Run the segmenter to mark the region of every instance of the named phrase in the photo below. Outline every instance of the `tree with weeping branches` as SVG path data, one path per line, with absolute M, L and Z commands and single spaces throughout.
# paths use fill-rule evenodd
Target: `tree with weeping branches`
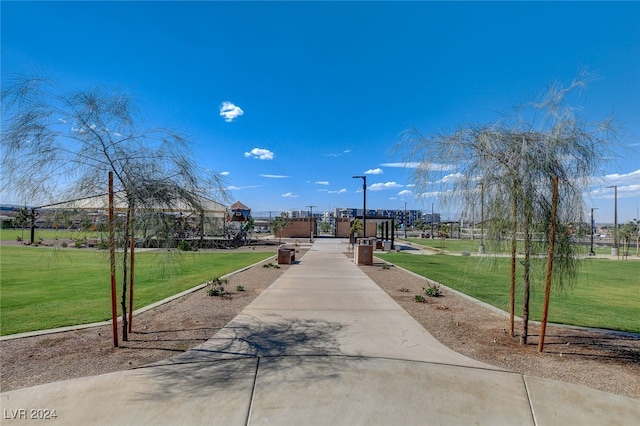
M 406 131 L 397 147 L 405 161 L 416 164 L 413 175 L 417 187 L 424 191 L 434 191 L 434 185 L 440 182 L 441 204 L 463 203 L 463 205 L 476 204 L 481 192 L 485 211 L 485 226 L 488 241 L 496 251 L 502 251 L 507 244 L 511 255 L 510 306 L 510 332 L 515 336 L 514 325 L 516 274 L 518 263 L 522 265 L 522 284 L 523 288 L 521 344 L 526 344 L 528 335 L 529 303 L 532 272 L 533 255 L 553 247 L 547 259 L 546 286 L 552 282 L 560 289 L 568 288 L 574 282 L 577 260 L 566 224 L 582 220 L 583 206 L 582 193 L 593 175 L 600 170 L 609 152 L 613 134 L 610 119 L 591 124 L 581 120 L 567 104 L 567 95 L 582 88 L 592 76 L 585 70 L 568 86 L 553 84 L 541 98 L 518 108 L 513 116 L 492 124 L 462 126 L 454 132 L 427 135 L 417 130 Z M 558 196 L 554 198 L 554 180 L 558 178 Z M 518 262 L 518 242 L 522 243 L 522 259 Z
M 279 244 L 281 244 L 282 232 L 285 228 L 293 222 L 289 216 L 288 212 L 281 212 L 281 214 L 272 220 L 271 224 L 271 228 L 273 229 L 275 234 L 279 236 Z
M 84 90 L 65 90 L 50 79 L 19 76 L 10 76 L 2 92 L 2 186 L 4 191 L 19 194 L 33 204 L 78 199 L 107 194 L 107 176 L 110 172 L 114 178 L 115 191 L 123 194 L 127 207 L 121 230 L 122 267 L 122 297 L 123 339 L 127 340 L 127 310 L 126 295 L 130 264 L 126 255 L 135 236 L 135 211 L 143 211 L 148 221 L 151 214 L 161 222 L 167 219 L 162 210 L 189 209 L 202 212 L 202 199 L 223 199 L 226 195 L 219 175 L 196 165 L 188 149 L 188 142 L 181 134 L 165 128 L 142 129 L 139 125 L 143 120 L 131 96 L 120 90 L 112 90 L 100 87 Z

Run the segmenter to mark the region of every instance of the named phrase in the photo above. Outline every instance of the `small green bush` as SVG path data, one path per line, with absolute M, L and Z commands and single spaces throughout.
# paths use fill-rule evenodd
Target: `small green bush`
M 245 289 L 244 286 L 240 285 L 238 285 L 237 284 L 236 289 L 238 292 L 242 292 L 246 290 Z
M 211 280 L 207 282 L 208 286 L 207 293 L 210 296 L 224 296 L 226 293 L 224 286 L 228 284 L 228 280 L 223 278 L 218 277 Z
M 440 286 L 437 284 L 430 284 L 427 289 L 423 287 L 423 289 L 425 294 L 430 297 L 440 297 L 443 295 Z
M 426 300 L 423 296 L 419 295 L 415 295 L 414 300 L 419 303 L 424 303 Z
M 183 251 L 197 251 L 197 250 L 189 241 L 183 240 L 177 245 L 178 250 Z

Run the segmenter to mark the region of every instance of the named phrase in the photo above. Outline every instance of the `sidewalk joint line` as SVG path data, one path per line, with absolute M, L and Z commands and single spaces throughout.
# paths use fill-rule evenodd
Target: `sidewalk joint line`
M 531 415 L 534 426 L 537 426 L 538 424 L 536 420 L 535 411 L 533 405 L 531 396 L 527 383 L 526 379 L 524 375 L 521 375 L 525 390 L 527 396 L 527 400 L 529 405 Z
M 246 425 L 248 426 L 250 423 L 251 418 L 251 414 L 253 409 L 254 400 L 256 392 L 257 382 L 257 378 L 260 365 L 261 356 L 258 356 L 257 359 L 255 371 L 253 381 L 253 385 L 252 387 L 250 401 L 247 414 L 246 421 Z

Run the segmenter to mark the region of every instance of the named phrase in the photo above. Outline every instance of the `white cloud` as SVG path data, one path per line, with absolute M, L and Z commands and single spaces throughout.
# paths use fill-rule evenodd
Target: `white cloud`
M 609 185 L 621 185 L 632 184 L 640 181 L 640 169 L 639 169 L 632 172 L 624 174 L 617 174 L 617 173 L 603 176 L 603 180 Z
M 387 182 L 385 183 L 376 183 L 370 186 L 368 189 L 372 191 L 378 191 L 382 190 L 393 189 L 401 188 L 404 186 L 399 184 L 395 182 Z
M 297 195 L 296 195 L 290 192 L 282 194 L 282 197 L 287 198 L 296 198 L 299 196 Z
M 261 187 L 261 185 L 257 185 L 238 187 L 239 186 L 229 185 L 231 186 L 227 186 L 226 189 L 231 191 L 234 190 L 242 190 L 246 189 L 257 188 Z
M 370 169 L 364 172 L 364 174 L 375 175 L 383 174 L 383 170 L 379 168 L 374 168 L 376 169 Z
M 439 171 L 455 170 L 456 165 L 451 165 L 436 163 L 412 162 L 395 162 L 393 163 L 383 163 L 380 165 L 385 167 L 402 168 L 411 168 L 415 169 L 419 168 L 424 170 Z
M 222 176 L 228 176 L 230 173 L 231 172 L 225 171 L 224 171 L 219 174 Z
M 455 174 L 450 174 L 445 176 L 441 178 L 439 182 L 454 182 L 460 180 L 464 178 L 464 175 L 460 173 L 453 173 Z
M 315 184 L 322 185 L 329 185 L 329 182 L 327 181 L 316 181 Z
M 325 156 L 334 157 L 339 157 L 346 154 L 350 153 L 351 151 L 352 150 L 348 149 L 346 150 L 345 150 L 340 153 L 335 154 L 337 153 L 324 154 Z
M 404 196 L 411 195 L 412 193 L 412 191 L 408 190 L 403 190 L 398 193 L 399 196 Z
M 267 149 L 259 148 L 254 148 L 250 151 L 244 153 L 244 157 L 250 158 L 248 157 L 255 158 L 262 160 L 272 160 L 274 157 L 274 153 Z
M 236 118 L 243 115 L 244 111 L 239 107 L 228 101 L 224 101 L 220 106 L 220 116 L 224 118 L 226 122 L 232 122 Z
M 417 168 L 419 167 L 421 163 L 417 162 L 395 162 L 393 163 L 383 163 L 380 165 L 386 167 L 401 168 Z
M 640 181 L 640 169 L 624 174 L 610 174 L 597 179 L 592 179 L 598 183 L 597 187 L 594 185 L 589 193 L 590 196 L 594 198 L 607 199 L 612 199 L 616 196 L 621 199 L 640 196 L 640 184 L 636 183 Z M 613 189 L 612 186 L 616 186 L 616 190 Z
M 443 193 L 438 191 L 435 191 L 431 192 L 426 192 L 420 193 L 416 195 L 416 198 L 435 198 L 439 197 L 443 195 Z
M 347 192 L 348 191 L 344 188 L 339 190 L 328 191 L 329 194 L 342 194 Z
M 289 176 L 281 175 L 261 174 L 258 175 L 266 178 L 279 179 L 289 178 Z

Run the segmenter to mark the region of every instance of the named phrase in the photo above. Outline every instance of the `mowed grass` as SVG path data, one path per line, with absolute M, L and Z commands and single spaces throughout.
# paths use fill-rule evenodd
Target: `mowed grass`
M 475 240 L 443 239 L 409 238 L 405 241 L 411 242 L 412 244 L 422 246 L 426 248 L 430 248 L 437 252 L 441 251 L 459 253 L 463 251 L 468 251 L 471 253 L 478 253 L 481 240 L 476 238 Z M 497 251 L 490 241 L 485 241 L 485 249 L 486 253 L 500 252 L 506 254 L 510 253 L 510 242 L 505 240 L 502 245 Z M 594 241 L 594 251 L 596 254 L 607 255 L 611 254 L 611 247 L 605 246 L 598 246 L 598 241 Z M 578 255 L 587 255 L 590 247 L 582 245 L 577 247 Z M 523 242 L 518 240 L 518 250 L 523 251 Z M 635 253 L 632 247 L 629 252 Z
M 111 293 L 108 251 L 68 249 L 56 249 L 39 247 L 4 246 L 0 248 L 0 334 L 4 335 L 17 333 L 106 320 L 111 318 Z M 274 253 L 264 252 L 232 252 L 226 253 L 214 252 L 136 252 L 134 310 L 198 285 L 212 278 L 219 277 L 270 257 Z M 119 313 L 122 284 L 120 254 L 117 269 L 117 295 Z
M 72 229 L 60 229 L 56 230 L 50 229 L 35 229 L 34 234 L 35 240 L 42 239 L 64 239 L 87 238 L 95 238 L 100 239 L 100 235 L 105 239 L 109 236 L 105 233 L 101 233 L 96 231 L 87 231 Z M 5 241 L 15 241 L 19 237 L 25 241 L 30 241 L 30 228 L 15 228 L 13 229 L 4 229 L 0 231 L 0 240 Z
M 549 312 L 549 322 L 640 333 L 640 260 L 617 261 L 604 259 L 584 259 L 580 264 L 576 284 L 563 292 L 556 288 L 552 288 Z M 509 306 L 510 258 L 471 257 L 444 255 L 416 255 L 405 253 L 375 254 L 384 260 L 436 281 L 508 312 Z M 530 305 L 530 320 L 540 320 L 542 315 L 544 276 L 546 261 L 538 258 L 532 268 L 536 282 L 532 285 Z M 522 267 L 519 263 L 517 267 L 516 315 L 521 316 L 523 295 L 522 282 Z

